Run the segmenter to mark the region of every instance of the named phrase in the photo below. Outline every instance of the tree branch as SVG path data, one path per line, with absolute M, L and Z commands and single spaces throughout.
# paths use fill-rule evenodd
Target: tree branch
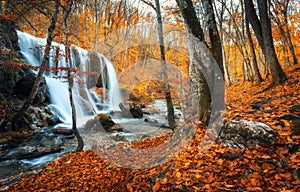
M 156 13 L 157 9 L 156 8 L 152 3 L 145 0 L 141 0 L 142 2 L 148 5 L 154 9 Z

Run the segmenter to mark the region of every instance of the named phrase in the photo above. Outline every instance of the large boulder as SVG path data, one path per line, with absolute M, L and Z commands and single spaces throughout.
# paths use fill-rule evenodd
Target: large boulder
M 117 126 L 110 116 L 106 114 L 99 114 L 93 119 L 88 120 L 84 128 L 85 131 L 91 132 L 104 131 L 109 132 L 122 131 L 122 128 Z
M 0 62 L 1 60 L 0 67 L 0 92 L 3 93 L 9 94 L 12 90 L 18 80 L 22 78 L 25 74 L 24 71 L 16 64 L 20 61 L 21 57 L 20 53 L 18 52 L 20 49 L 18 45 L 18 39 L 17 34 L 15 30 L 15 24 L 11 21 L 4 19 L 0 18 Z
M 255 147 L 259 145 L 260 144 L 272 145 L 276 140 L 277 132 L 273 129 L 267 125 L 260 122 L 255 122 L 244 120 L 236 121 L 238 120 L 231 120 L 226 123 L 222 128 L 217 139 L 218 142 L 223 144 L 223 146 L 226 146 L 230 148 L 236 148 Z
M 23 96 L 28 97 L 30 93 L 35 81 L 37 77 L 37 75 L 32 73 L 30 74 L 28 74 L 23 78 L 18 81 L 15 87 L 15 93 Z M 48 92 L 45 78 L 43 77 L 38 91 L 33 102 L 39 104 L 50 101 L 49 100 L 49 94 Z
M 143 116 L 143 111 L 141 106 L 139 105 L 135 105 L 129 106 L 125 105 L 127 104 L 121 103 L 119 104 L 119 108 L 120 108 L 122 112 L 122 116 L 125 118 L 142 118 Z

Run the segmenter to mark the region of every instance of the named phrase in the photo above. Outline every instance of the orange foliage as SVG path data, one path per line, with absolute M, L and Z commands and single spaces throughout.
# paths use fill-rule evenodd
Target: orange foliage
M 300 143 L 300 137 L 287 134 L 282 134 L 292 128 L 293 124 L 286 124 L 287 128 L 276 125 L 278 121 L 277 117 L 290 112 L 289 107 L 300 102 L 299 83 L 294 83 L 300 80 L 300 64 L 288 69 L 289 79 L 286 83 L 263 93 L 254 95 L 260 89 L 252 84 L 245 84 L 227 89 L 227 119 L 240 118 L 264 122 L 270 125 L 279 132 L 279 141 L 273 146 L 260 146 L 256 148 L 250 148 L 230 150 L 217 144 L 208 145 L 209 149 L 204 153 L 200 151 L 199 146 L 206 131 L 200 127 L 197 128 L 195 136 L 184 150 L 175 158 L 157 167 L 142 169 L 129 169 L 118 167 L 105 161 L 91 151 L 85 151 L 69 154 L 47 165 L 44 171 L 29 178 L 25 178 L 19 183 L 11 187 L 7 191 L 145 191 L 149 190 L 154 191 L 291 191 L 295 192 L 300 190 L 299 170 L 300 164 L 300 151 L 290 154 L 287 143 Z M 145 140 L 134 143 L 130 147 L 137 148 L 149 148 L 154 147 L 168 139 L 169 135 Z M 257 100 L 268 101 L 262 108 L 254 113 L 249 113 L 251 109 L 249 103 Z M 118 144 L 112 148 L 112 154 L 124 153 Z M 146 162 L 150 156 L 144 155 L 139 157 L 139 162 Z M 265 112 L 270 108 L 274 111 L 271 113 Z M 119 161 L 126 161 L 126 156 Z M 157 153 L 162 153 L 159 147 Z

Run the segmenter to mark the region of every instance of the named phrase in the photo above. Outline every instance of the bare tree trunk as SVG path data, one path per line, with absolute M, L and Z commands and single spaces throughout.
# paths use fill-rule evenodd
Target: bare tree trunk
M 222 48 L 221 40 L 219 34 L 216 23 L 215 16 L 213 8 L 212 0 L 203 0 L 201 1 L 204 8 L 204 12 L 206 20 L 206 24 L 208 28 L 208 30 L 211 46 L 210 51 L 214 57 L 217 62 L 222 73 L 224 75 L 223 61 Z
M 287 15 L 287 11 L 289 4 L 289 2 L 291 1 L 287 0 L 282 2 L 277 2 L 279 7 L 280 8 L 274 7 L 273 8 L 275 14 L 272 14 L 271 12 L 274 21 L 275 21 L 277 25 L 280 30 L 280 33 L 283 39 L 285 44 L 287 44 L 289 50 L 292 56 L 293 62 L 293 64 L 297 64 L 298 62 L 295 52 L 293 44 L 292 44 L 290 32 L 288 25 Z M 285 50 L 286 50 L 285 46 L 284 49 Z M 285 61 L 286 63 L 286 59 L 285 57 Z M 290 64 L 289 62 L 288 64 Z
M 209 88 L 208 83 L 204 76 L 200 70 L 200 68 L 197 64 L 193 59 L 194 51 L 191 40 L 192 36 L 198 39 L 205 44 L 203 31 L 199 21 L 197 17 L 191 0 L 183 1 L 185 0 L 176 0 L 179 7 L 187 29 L 189 45 L 190 58 L 189 73 L 191 80 L 193 90 L 197 93 L 199 109 L 198 112 L 199 120 L 202 121 L 205 126 L 207 126 L 209 121 L 210 112 L 211 96 Z
M 17 131 L 18 122 L 21 120 L 25 113 L 31 105 L 33 101 L 40 86 L 40 84 L 42 80 L 44 71 L 48 61 L 49 61 L 49 53 L 51 48 L 51 44 L 53 39 L 53 33 L 56 27 L 56 24 L 59 12 L 59 8 L 60 0 L 56 0 L 54 6 L 55 10 L 52 17 L 50 25 L 48 29 L 48 34 L 46 46 L 44 51 L 44 55 L 38 74 L 31 91 L 30 94 L 24 103 L 21 109 L 14 115 L 12 123 L 12 129 L 13 131 Z
M 275 50 L 272 36 L 271 25 L 270 19 L 268 13 L 268 2 L 265 0 L 257 0 L 260 19 L 259 21 L 258 17 L 255 11 L 253 1 L 251 0 L 244 0 L 245 4 L 246 16 L 249 20 L 251 24 L 256 36 L 260 46 L 261 47 L 267 61 L 267 63 L 270 69 L 272 77 L 272 82 L 271 86 L 279 83 L 283 83 L 286 79 L 286 76 L 281 67 L 278 60 Z
M 94 51 L 97 51 L 98 47 L 98 41 L 99 25 L 99 19 L 100 21 L 99 14 L 99 4 L 97 0 L 94 0 L 94 4 L 95 16 L 95 21 L 96 19 L 95 26 L 95 30 L 94 45 Z
M 259 71 L 258 65 L 256 57 L 256 55 L 253 42 L 250 31 L 248 18 L 246 18 L 246 29 L 247 37 L 250 49 L 250 50 L 252 57 L 252 68 L 253 66 L 255 76 L 259 84 L 260 83 L 263 81 L 263 80 Z
M 293 46 L 290 34 L 290 31 L 287 24 L 287 21 L 285 21 L 286 28 L 286 32 L 287 42 L 289 49 L 292 55 L 293 60 L 293 64 L 295 65 L 298 64 L 298 60 L 296 55 L 295 53 L 294 46 Z
M 83 139 L 82 138 L 77 128 L 76 121 L 76 111 L 74 103 L 72 91 L 73 87 L 74 79 L 74 75 L 71 74 L 70 65 L 71 61 L 69 44 L 68 40 L 69 36 L 69 31 L 68 27 L 67 20 L 70 14 L 73 4 L 73 0 L 70 0 L 67 9 L 63 9 L 65 10 L 64 17 L 64 21 L 66 37 L 65 42 L 65 62 L 67 66 L 68 78 L 68 89 L 70 102 L 72 113 L 72 128 L 73 132 L 77 139 L 78 144 L 76 150 L 75 148 L 75 152 L 81 151 L 83 149 L 84 145 Z
M 155 0 L 156 10 L 157 16 L 158 28 L 157 26 L 159 40 L 160 46 L 161 59 L 162 71 L 163 78 L 165 86 L 165 95 L 167 106 L 167 111 L 168 111 L 167 115 L 169 126 L 172 130 L 174 130 L 176 126 L 175 120 L 174 117 L 174 109 L 171 94 L 169 86 L 167 71 L 166 65 L 165 50 L 163 33 L 163 29 L 161 13 L 160 8 L 159 0 Z

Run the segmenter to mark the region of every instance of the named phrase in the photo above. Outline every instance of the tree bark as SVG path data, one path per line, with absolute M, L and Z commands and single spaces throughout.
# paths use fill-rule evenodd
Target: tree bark
M 60 2 L 61 1 L 57 0 L 55 2 L 54 8 L 55 10 L 52 17 L 50 25 L 48 29 L 48 33 L 46 46 L 44 52 L 44 56 L 35 82 L 30 93 L 30 94 L 24 103 L 21 109 L 14 115 L 12 123 L 12 129 L 13 131 L 17 131 L 18 122 L 21 120 L 25 113 L 31 105 L 33 101 L 40 86 L 45 68 L 49 59 L 49 53 L 51 48 L 51 44 L 53 39 L 53 33 L 56 27 L 56 24 L 59 13 L 59 6 Z
M 258 65 L 256 57 L 256 55 L 253 42 L 251 35 L 249 26 L 249 22 L 247 18 L 246 19 L 246 29 L 247 37 L 250 49 L 250 50 L 252 57 L 252 68 L 253 66 L 255 76 L 259 84 L 260 83 L 263 81 L 263 80 L 259 71 Z
M 203 30 L 197 17 L 191 0 L 176 0 L 185 23 L 187 31 L 189 44 L 190 63 L 189 66 L 189 76 L 191 79 L 192 89 L 195 91 L 198 98 L 198 117 L 201 122 L 207 127 L 209 121 L 210 111 L 211 96 L 209 88 L 208 83 L 201 71 L 199 66 L 195 62 L 193 58 L 194 52 L 192 40 L 193 36 L 198 39 L 202 42 L 205 43 Z
M 162 73 L 165 86 L 165 97 L 167 105 L 167 115 L 169 126 L 172 130 L 174 130 L 176 126 L 174 115 L 174 109 L 171 94 L 169 86 L 167 71 L 166 65 L 165 50 L 163 32 L 163 27 L 159 0 L 155 0 L 155 4 L 157 16 L 157 20 L 158 24 L 157 28 L 159 40 L 161 57 Z
M 222 116 L 219 111 L 224 110 L 224 78 L 222 67 L 216 61 L 212 56 L 208 50 L 206 42 L 204 40 L 204 36 L 202 28 L 198 19 L 197 18 L 192 1 L 190 0 L 176 0 L 183 18 L 186 26 L 189 45 L 190 62 L 189 69 L 189 74 L 191 81 L 192 86 L 198 97 L 199 111 L 199 119 L 205 126 L 212 125 L 212 127 L 219 128 L 220 118 L 221 120 Z
M 244 0 L 245 4 L 246 13 L 246 17 L 248 17 L 256 36 L 260 46 L 261 47 L 267 61 L 267 63 L 270 69 L 272 77 L 272 85 L 280 83 L 282 83 L 286 80 L 286 76 L 281 67 L 278 60 L 275 50 L 272 36 L 271 25 L 270 19 L 268 13 L 268 2 L 265 0 L 257 0 L 260 19 L 259 21 L 258 17 L 255 11 L 253 1 L 251 0 Z
M 210 51 L 214 57 L 217 62 L 222 73 L 223 75 L 224 73 L 223 63 L 222 46 L 221 41 L 217 27 L 215 16 L 212 3 L 212 0 L 203 0 L 201 1 L 204 8 L 204 12 L 206 20 L 206 22 L 205 20 L 207 26 L 210 40 L 211 48 L 210 46 Z
M 73 4 L 73 0 L 70 0 L 68 5 L 67 9 L 63 9 L 65 10 L 64 17 L 63 22 L 64 20 L 65 32 L 66 35 L 65 40 L 65 62 L 67 66 L 68 80 L 68 89 L 70 102 L 72 113 L 72 128 L 73 132 L 77 139 L 78 144 L 77 145 L 77 149 L 76 147 L 75 152 L 78 152 L 82 150 L 84 146 L 84 143 L 82 138 L 77 128 L 76 121 L 76 111 L 74 103 L 72 91 L 74 82 L 74 75 L 71 74 L 71 69 L 70 65 L 71 61 L 69 43 L 68 38 L 69 40 L 69 32 L 68 25 L 67 21 L 71 11 Z
M 271 24 L 268 12 L 268 8 L 267 1 L 265 0 L 258 0 L 258 4 L 259 14 L 261 21 L 262 34 L 264 39 L 264 43 L 266 54 L 266 58 L 269 65 L 274 84 L 281 83 L 282 83 L 286 80 L 286 76 L 282 69 L 280 65 L 275 51 L 272 34 L 271 28 Z

